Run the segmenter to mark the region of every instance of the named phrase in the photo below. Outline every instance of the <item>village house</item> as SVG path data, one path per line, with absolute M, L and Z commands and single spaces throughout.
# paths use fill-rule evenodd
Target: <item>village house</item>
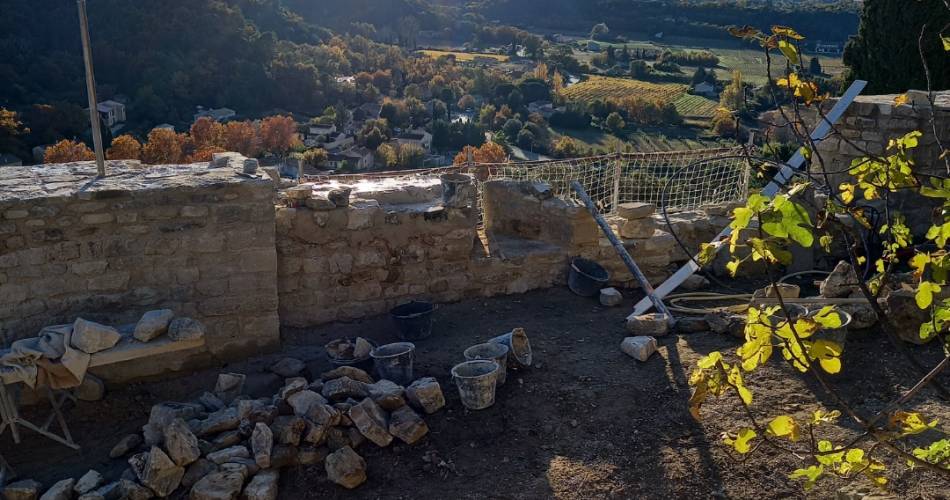
M 365 147 L 356 147 L 342 152 L 335 152 L 329 153 L 326 165 L 331 169 L 340 169 L 348 166 L 356 170 L 367 170 L 373 167 L 375 159 L 373 153 Z
M 100 116 L 100 120 L 104 126 L 111 128 L 120 123 L 124 123 L 126 120 L 126 106 L 119 102 L 112 100 L 107 100 L 97 104 L 97 110 Z
M 237 113 L 235 110 L 228 108 L 217 108 L 215 109 L 211 108 L 207 109 L 202 106 L 197 106 L 197 112 L 193 117 L 195 121 L 203 117 L 209 117 L 218 122 L 225 122 L 235 117 Z
M 395 137 L 395 142 L 401 145 L 406 144 L 413 144 L 421 147 L 426 151 L 430 151 L 432 144 L 432 134 L 420 128 L 421 129 L 407 130 Z
M 714 98 L 718 95 L 714 86 L 707 82 L 701 82 L 693 87 L 693 94 L 707 97 Z
M 554 107 L 552 101 L 535 101 L 528 104 L 528 110 L 530 114 L 536 113 L 541 115 L 546 119 L 553 115 L 554 111 Z

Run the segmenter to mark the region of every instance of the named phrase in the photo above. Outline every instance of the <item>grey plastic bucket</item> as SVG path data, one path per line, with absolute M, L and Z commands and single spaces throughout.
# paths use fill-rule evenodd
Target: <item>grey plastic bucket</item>
M 495 361 L 487 360 L 474 360 L 457 364 L 452 370 L 453 379 L 458 389 L 462 403 L 468 410 L 480 410 L 485 409 L 493 405 L 495 400 L 496 379 L 500 367 Z
M 463 352 L 464 356 L 468 361 L 483 359 L 492 360 L 496 362 L 499 366 L 497 377 L 497 385 L 503 385 L 506 380 L 506 368 L 510 349 L 507 345 L 493 342 L 482 343 L 470 347 Z
M 509 348 L 508 365 L 512 367 L 527 367 L 532 365 L 532 352 L 529 340 L 523 328 L 516 328 L 508 333 L 489 340 L 489 342 L 504 344 Z
M 373 350 L 370 355 L 373 358 L 375 370 L 379 378 L 389 380 L 401 385 L 408 385 L 414 380 L 413 373 L 413 366 L 415 347 L 414 343 L 406 342 L 398 342 L 381 346 Z
M 811 340 L 828 340 L 834 342 L 843 347 L 846 341 L 849 326 L 852 321 L 851 315 L 844 311 L 838 310 L 831 314 L 838 314 L 841 320 L 841 326 L 837 328 L 821 328 L 812 336 Z M 813 311 L 809 316 L 817 315 L 820 311 Z
M 788 303 L 784 305 L 788 312 L 788 316 L 786 316 L 785 310 L 781 309 L 781 308 L 769 317 L 774 328 L 782 325 L 789 319 L 793 321 L 803 317 L 807 316 L 809 312 L 807 308 L 801 305 Z

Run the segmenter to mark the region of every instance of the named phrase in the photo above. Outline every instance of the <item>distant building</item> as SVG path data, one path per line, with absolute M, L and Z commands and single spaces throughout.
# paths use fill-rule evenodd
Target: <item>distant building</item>
M 698 95 L 709 97 L 715 97 L 718 95 L 714 86 L 707 82 L 701 82 L 693 87 L 693 94 Z
M 546 118 L 550 118 L 550 117 L 554 112 L 554 107 L 552 102 L 548 101 L 535 101 L 528 104 L 528 109 L 529 113 L 537 113 L 541 115 Z
M 309 124 L 307 130 L 307 134 L 310 136 L 314 136 L 329 135 L 337 132 L 337 127 L 333 124 Z
M 378 119 L 381 111 L 381 104 L 377 103 L 367 103 L 360 106 L 353 111 L 353 119 L 358 122 L 363 122 L 369 120 L 373 120 Z
M 194 115 L 194 122 L 203 117 L 208 117 L 219 122 L 225 122 L 235 117 L 236 115 L 236 111 L 232 109 L 228 108 L 206 109 L 202 106 L 198 106 L 197 111 Z
M 126 122 L 126 108 L 124 104 L 113 100 L 107 100 L 97 104 L 97 110 L 100 116 L 100 120 L 104 126 L 111 128 L 117 124 Z
M 815 44 L 815 53 L 822 54 L 826 54 L 837 55 L 842 53 L 842 46 L 839 44 L 828 44 L 817 41 Z
M 587 50 L 590 52 L 600 52 L 601 48 L 601 47 L 599 43 L 593 40 L 589 40 L 587 43 Z
M 356 147 L 345 151 L 332 153 L 328 154 L 327 166 L 333 169 L 340 169 L 348 166 L 357 170 L 367 170 L 373 167 L 375 160 L 373 153 L 365 147 Z
M 425 151 L 429 151 L 431 148 L 433 138 L 431 134 L 423 129 L 416 129 L 403 132 L 396 136 L 395 141 L 399 144 L 413 144 L 422 147 Z
M 18 166 L 22 166 L 23 162 L 20 158 L 14 155 L 5 153 L 0 155 L 0 167 Z
M 355 85 L 356 81 L 355 76 L 340 76 L 336 78 L 336 82 L 342 85 Z

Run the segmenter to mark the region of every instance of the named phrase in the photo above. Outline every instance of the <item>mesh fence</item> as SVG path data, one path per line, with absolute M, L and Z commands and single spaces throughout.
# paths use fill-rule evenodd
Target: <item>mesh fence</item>
M 750 168 L 749 160 L 742 147 L 654 153 L 623 153 L 576 159 L 488 164 L 471 163 L 447 167 L 387 172 L 325 176 L 307 176 L 307 181 L 335 181 L 343 183 L 382 178 L 409 178 L 421 176 L 435 176 L 447 173 L 471 173 L 478 182 L 495 180 L 541 181 L 549 184 L 557 197 L 574 198 L 570 183 L 577 180 L 604 213 L 615 212 L 617 204 L 629 202 L 642 202 L 666 206 L 668 210 L 690 209 L 705 205 L 744 199 L 748 195 Z

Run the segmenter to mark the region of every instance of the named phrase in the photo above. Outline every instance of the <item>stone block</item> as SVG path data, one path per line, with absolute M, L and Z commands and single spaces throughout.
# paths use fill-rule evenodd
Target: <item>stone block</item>
M 670 317 L 661 313 L 651 313 L 627 318 L 626 329 L 630 332 L 638 336 L 662 336 L 668 334 L 670 327 Z
M 615 288 L 609 288 L 601 289 L 599 298 L 601 305 L 608 307 L 620 306 L 623 302 L 623 294 Z
M 650 356 L 657 350 L 657 342 L 654 337 L 646 336 L 637 336 L 635 337 L 628 337 L 623 340 L 620 346 L 621 351 L 630 356 L 642 362 L 647 361 Z
M 381 447 L 388 446 L 392 441 L 393 437 L 388 430 L 388 421 L 386 413 L 370 398 L 366 398 L 359 403 L 350 408 L 348 415 L 360 432 L 370 440 Z
M 623 223 L 620 227 L 620 235 L 622 238 L 643 239 L 652 237 L 657 229 L 657 225 L 654 219 L 650 218 L 646 218 L 644 219 L 639 219 L 629 220 Z
M 133 335 L 135 339 L 141 342 L 147 342 L 151 340 L 167 333 L 169 325 L 174 318 L 174 312 L 169 309 L 163 309 L 146 312 L 136 324 Z
M 391 413 L 390 417 L 388 430 L 390 434 L 398 438 L 407 444 L 414 444 L 427 434 L 429 429 L 424 420 L 408 406 L 402 406 Z
M 73 325 L 73 332 L 71 338 L 71 343 L 73 347 L 89 354 L 94 354 L 98 352 L 112 348 L 119 341 L 121 337 L 118 331 L 114 328 L 85 320 L 81 318 L 77 318 Z
M 348 489 L 352 489 L 357 487 L 366 481 L 367 477 L 366 472 L 366 461 L 361 457 L 351 448 L 347 446 L 342 448 L 327 456 L 325 463 L 325 469 L 330 480 Z
M 617 208 L 617 215 L 628 220 L 643 219 L 652 216 L 656 210 L 656 206 L 649 203 L 629 202 L 619 204 Z

